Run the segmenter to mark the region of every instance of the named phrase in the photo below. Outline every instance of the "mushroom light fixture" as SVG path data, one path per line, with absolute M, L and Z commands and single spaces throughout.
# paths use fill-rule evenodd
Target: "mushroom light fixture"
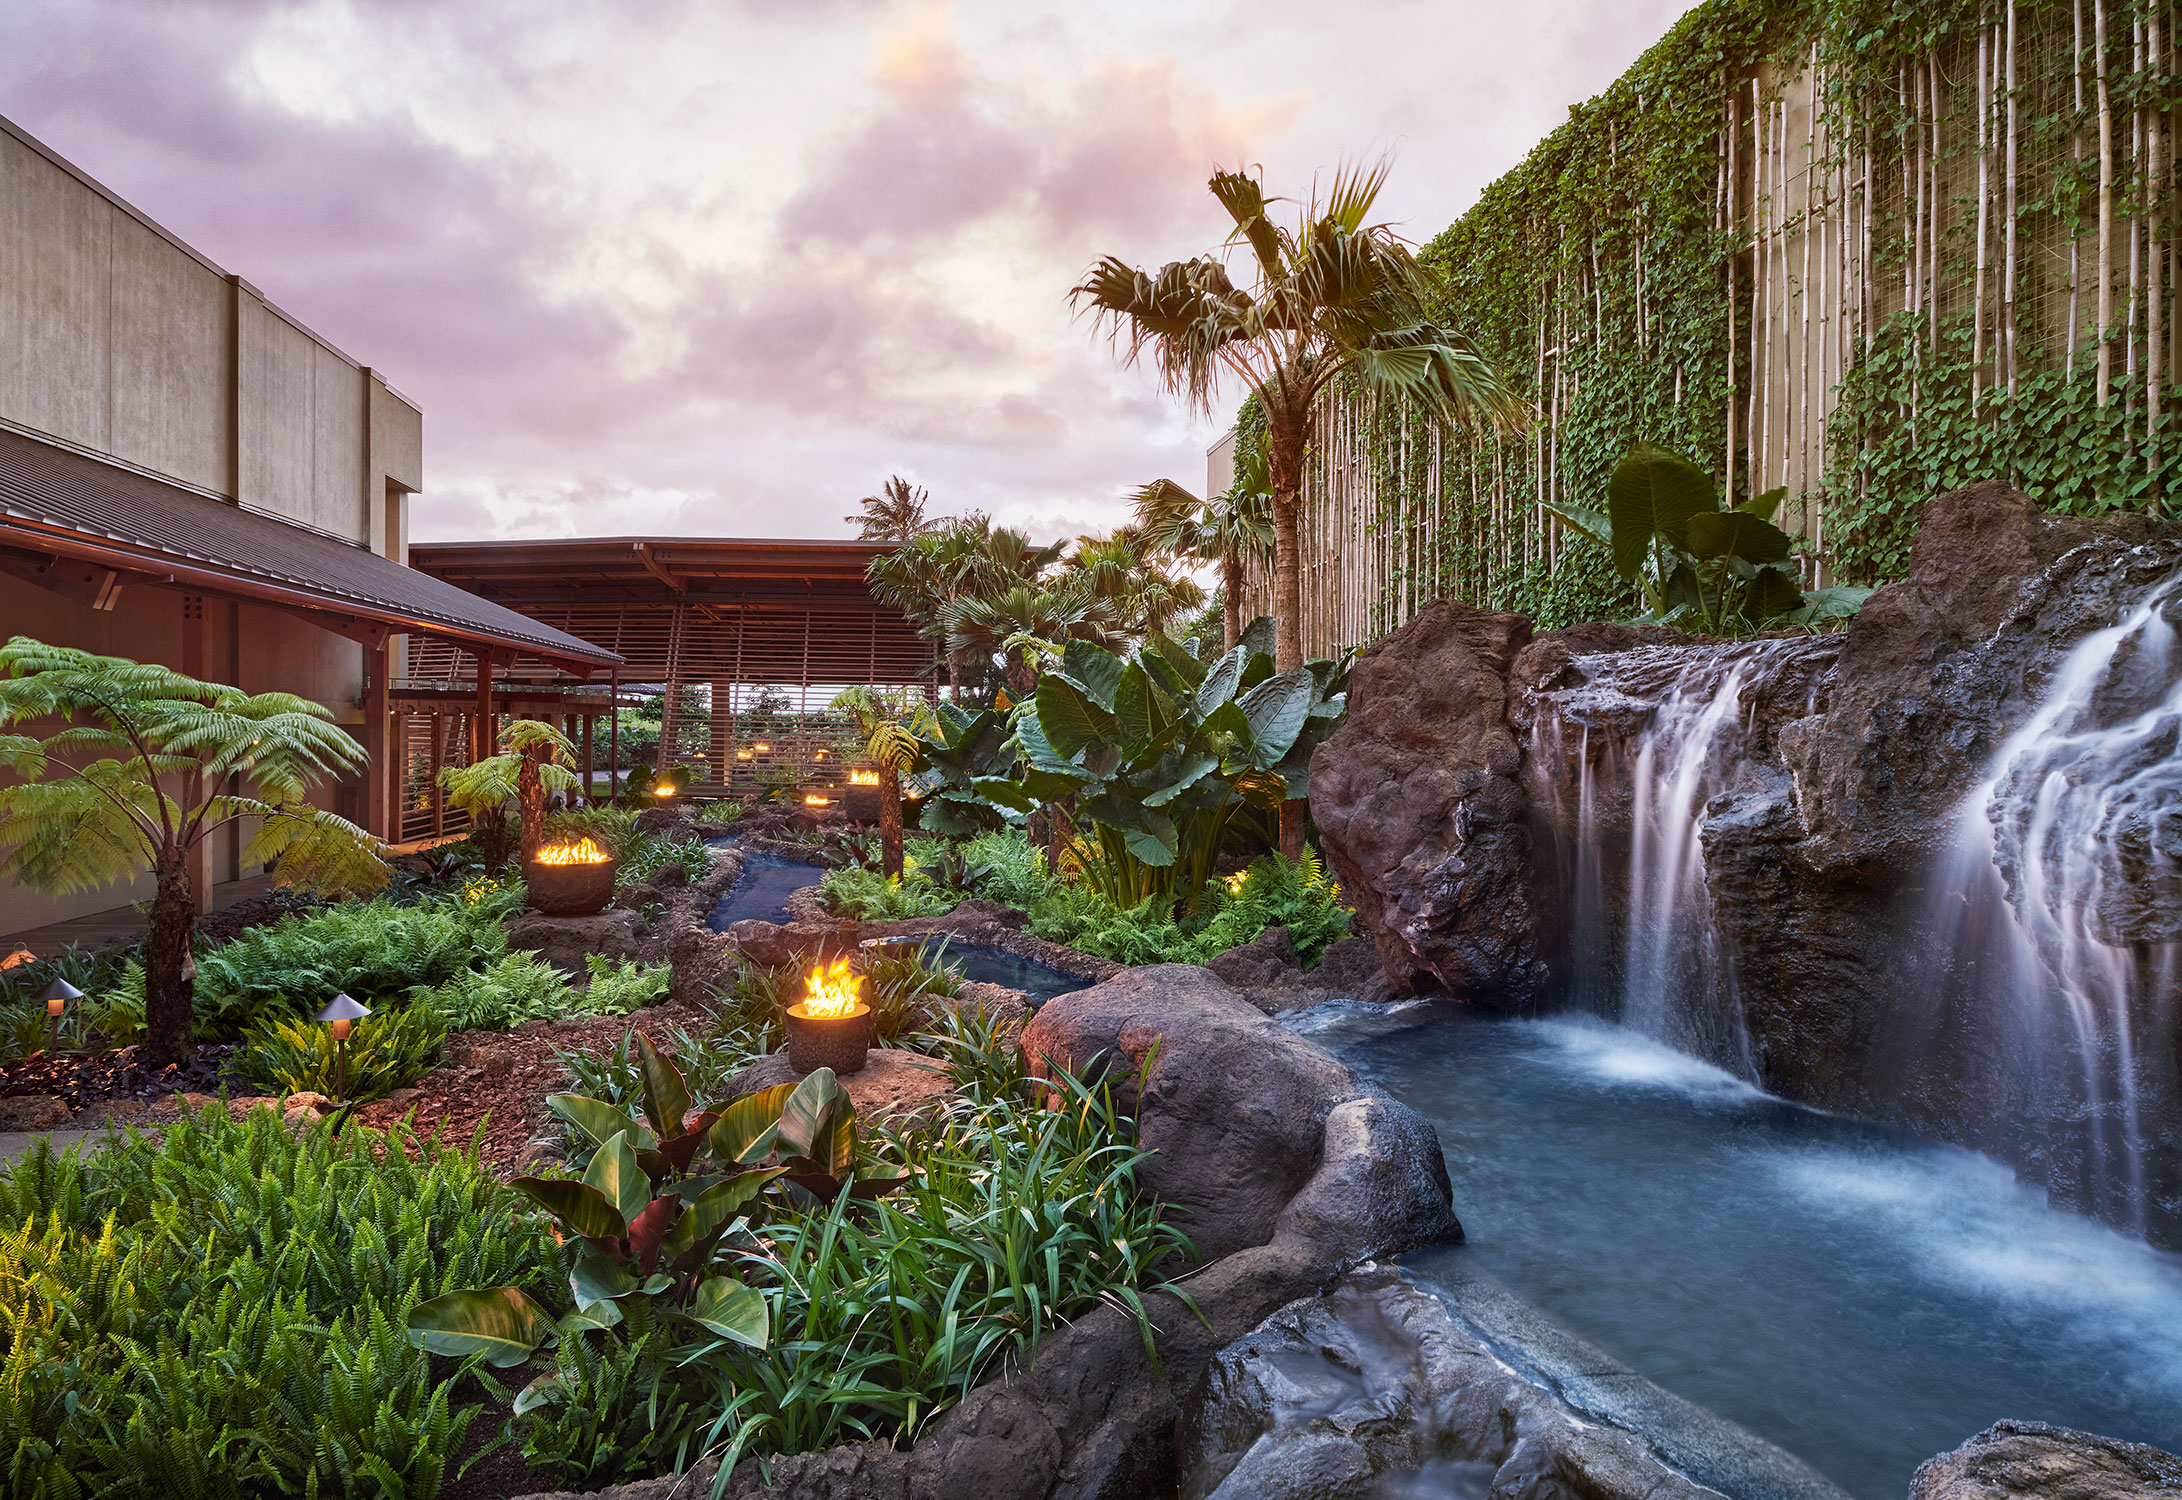
M 336 1095 L 346 1100 L 346 1076 L 345 1045 L 355 1022 L 371 1015 L 369 1009 L 345 993 L 339 993 L 314 1017 L 319 1023 L 327 1025 L 335 1043 L 336 1055 Z
M 60 1019 L 68 1002 L 82 997 L 83 992 L 63 978 L 56 976 L 40 993 L 38 998 L 44 1002 L 48 1021 L 48 1035 L 47 1052 L 49 1056 L 57 1053 L 57 1036 Z

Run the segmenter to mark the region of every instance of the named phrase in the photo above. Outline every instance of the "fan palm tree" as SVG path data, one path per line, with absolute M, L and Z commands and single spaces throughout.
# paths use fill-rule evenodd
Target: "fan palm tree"
M 1300 206 L 1293 226 L 1274 223 L 1261 182 L 1242 172 L 1216 171 L 1207 185 L 1235 227 L 1221 251 L 1145 271 L 1109 255 L 1096 262 L 1070 296 L 1117 345 L 1126 364 L 1149 359 L 1167 389 L 1208 414 L 1225 376 L 1233 375 L 1259 399 L 1267 420 L 1273 528 L 1276 665 L 1285 672 L 1303 665 L 1297 524 L 1305 458 L 1313 440 L 1317 399 L 1336 380 L 1353 373 L 1374 391 L 1402 399 L 1425 420 L 1445 426 L 1476 422 L 1510 426 L 1524 420 L 1528 410 L 1466 336 L 1431 317 L 1441 285 L 1390 226 L 1369 219 L 1388 172 L 1384 163 L 1336 172 L 1325 196 Z M 1292 857 L 1302 849 L 1301 807 L 1291 803 L 1282 813 L 1281 848 Z M 1224 256 L 1241 246 L 1248 252 L 1248 286 L 1233 281 Z
M 902 545 L 931 532 L 940 524 L 927 518 L 928 492 L 922 487 L 914 487 L 900 476 L 890 476 L 878 496 L 867 496 L 859 501 L 859 512 L 843 519 L 859 526 L 859 540 Z
M 968 594 L 956 599 L 945 611 L 946 640 L 950 650 L 1003 660 L 1009 695 L 1020 703 L 1035 691 L 1042 661 L 1048 652 L 1071 638 L 1097 639 L 1102 634 L 1093 623 L 1092 601 L 1087 589 L 1074 582 L 1046 586 L 1018 583 L 1015 587 L 994 595 Z
M 574 760 L 574 746 L 560 730 L 540 721 L 514 720 L 502 732 L 503 753 L 465 766 L 444 768 L 439 775 L 449 801 L 469 813 L 476 841 L 490 873 L 499 873 L 514 851 L 528 860 L 541 845 L 548 797 L 554 794 L 571 794 L 582 784 L 566 762 Z M 519 831 L 511 852 L 505 810 L 511 801 L 518 807 Z
M 14 637 L 0 651 L 0 727 L 55 718 L 70 725 L 52 736 L 0 735 L 0 768 L 22 779 L 0 791 L 0 873 L 32 888 L 61 892 L 93 888 L 150 872 L 156 882 L 143 954 L 146 989 L 145 1059 L 155 1065 L 184 1062 L 194 1050 L 190 961 L 197 912 L 189 856 L 218 830 L 244 819 L 258 822 L 241 855 L 245 864 L 277 860 L 280 881 L 329 894 L 380 888 L 389 876 L 382 842 L 347 820 L 303 801 L 310 787 L 363 764 L 366 753 L 319 704 L 283 692 L 253 695 L 157 666 Z M 232 778 L 257 794 L 211 791 Z
M 883 874 L 897 880 L 903 873 L 903 820 L 901 804 L 901 775 L 916 768 L 920 748 L 917 734 L 930 710 L 921 697 L 859 685 L 842 692 L 833 700 L 832 709 L 849 715 L 866 741 L 865 752 L 879 776 L 878 799 Z
M 1269 566 L 1273 555 L 1271 497 L 1265 446 L 1255 442 L 1239 455 L 1230 489 L 1204 501 L 1165 478 L 1142 487 L 1136 498 L 1136 517 L 1148 547 L 1176 556 L 1216 565 L 1220 568 L 1224 647 L 1231 650 L 1240 640 L 1242 599 L 1247 568 Z
M 959 697 L 962 687 L 965 647 L 950 640 L 949 611 L 966 598 L 1000 596 L 1019 586 L 1039 581 L 1062 554 L 1061 544 L 1037 545 L 1020 532 L 992 527 L 986 515 L 975 514 L 948 522 L 871 561 L 867 570 L 875 595 L 901 609 L 923 636 L 946 644 L 950 689 Z
M 1205 591 L 1193 578 L 1173 576 L 1166 567 L 1167 549 L 1154 547 L 1141 527 L 1125 526 L 1105 537 L 1081 536 L 1058 583 L 1079 589 L 1090 601 L 1086 624 L 1098 643 L 1112 649 L 1131 649 L 1153 630 L 1165 631 L 1177 616 L 1203 606 Z

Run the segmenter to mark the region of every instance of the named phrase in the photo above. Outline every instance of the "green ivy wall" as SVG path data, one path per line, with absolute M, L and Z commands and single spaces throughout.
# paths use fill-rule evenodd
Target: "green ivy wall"
M 1631 608 L 1601 550 L 1546 523 L 1541 498 L 1599 504 L 1611 465 L 1640 436 L 1706 461 L 1734 496 L 1786 484 L 1812 582 L 1873 582 L 1900 575 L 1921 508 L 1936 494 L 1978 478 L 2006 477 L 2055 509 L 2181 512 L 2182 442 L 2174 433 L 2173 160 L 2175 6 L 2127 1 L 1712 0 L 1692 11 L 1604 94 L 1586 103 L 1424 250 L 1448 279 L 1447 317 L 1472 333 L 1537 405 L 1530 433 L 1445 436 L 1354 390 L 1322 409 L 1304 518 L 1308 645 L 1314 653 L 1371 638 L 1444 593 L 1531 614 L 1544 629 Z

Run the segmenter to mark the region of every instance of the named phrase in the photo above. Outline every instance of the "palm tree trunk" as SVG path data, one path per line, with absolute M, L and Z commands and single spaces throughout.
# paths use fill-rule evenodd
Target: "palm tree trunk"
M 146 1010 L 145 1060 L 153 1067 L 186 1062 L 194 1053 L 192 981 L 184 977 L 183 968 L 191 956 L 196 909 L 185 853 L 179 846 L 162 850 L 153 869 L 156 883 L 145 944 Z
M 879 827 L 882 849 L 882 871 L 889 879 L 897 879 L 903 874 L 903 822 L 898 768 L 882 760 L 878 767 L 879 785 Z
M 1232 551 L 1222 557 L 1224 650 L 1232 650 L 1239 643 L 1241 628 L 1241 597 L 1244 579 L 1242 556 Z
M 1309 411 L 1284 401 L 1265 401 L 1270 441 L 1270 462 L 1275 536 L 1274 589 L 1276 669 L 1283 672 L 1302 667 L 1300 567 L 1297 525 Z M 1304 845 L 1304 808 L 1302 802 L 1290 800 L 1282 805 L 1279 824 L 1280 852 L 1289 859 L 1299 858 Z

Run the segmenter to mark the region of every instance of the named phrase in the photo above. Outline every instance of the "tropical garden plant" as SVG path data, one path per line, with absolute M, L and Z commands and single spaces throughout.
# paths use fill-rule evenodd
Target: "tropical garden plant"
M 1248 569 L 1269 567 L 1273 559 L 1272 499 L 1266 446 L 1259 440 L 1238 448 L 1231 488 L 1205 501 L 1170 480 L 1160 479 L 1146 486 L 1136 495 L 1136 516 L 1147 545 L 1169 554 L 1219 566 L 1221 579 L 1220 596 L 1224 650 L 1238 645 L 1242 629 L 1241 607 Z
M 1279 673 L 1266 649 L 1270 626 L 1255 621 L 1234 649 L 1207 663 L 1157 632 L 1130 660 L 1083 642 L 1070 642 L 1014 726 L 1025 764 L 1020 779 L 988 778 L 974 784 L 977 794 L 1019 815 L 1044 814 L 1069 826 L 1068 854 L 1084 880 L 1115 906 L 1132 907 L 1151 896 L 1190 898 L 1211 879 L 1230 825 L 1239 816 L 1275 816 L 1286 803 L 1304 793 L 1312 751 L 1333 729 L 1345 707 L 1346 665 L 1324 660 Z
M 1388 169 L 1384 163 L 1336 172 L 1325 196 L 1299 205 L 1293 224 L 1276 223 L 1260 180 L 1241 172 L 1216 171 L 1208 186 L 1234 227 L 1223 250 L 1145 271 L 1109 255 L 1096 262 L 1070 295 L 1116 343 L 1126 364 L 1149 360 L 1167 389 L 1207 414 L 1229 375 L 1255 395 L 1265 414 L 1274 544 L 1273 585 L 1276 666 L 1284 672 L 1303 668 L 1301 576 L 1297 524 L 1305 459 L 1313 440 L 1319 398 L 1333 381 L 1352 375 L 1372 391 L 1399 399 L 1424 422 L 1440 426 L 1515 427 L 1529 412 L 1466 335 L 1432 317 L 1446 289 L 1390 226 L 1369 220 Z M 1280 810 L 1280 846 L 1292 858 L 1301 852 L 1304 812 L 1298 804 Z M 1245 285 L 1230 275 L 1228 252 L 1247 253 Z
M 177 1063 L 193 1053 L 192 992 L 184 967 L 191 961 L 197 897 L 189 862 L 193 853 L 230 825 L 251 825 L 240 855 L 245 865 L 277 861 L 280 881 L 327 893 L 375 890 L 389 879 L 381 842 L 355 824 L 304 800 L 312 787 L 362 765 L 365 752 L 315 703 L 283 692 L 252 695 L 159 666 L 16 638 L 0 649 L 0 727 L 57 719 L 68 726 L 47 737 L 0 733 L 0 769 L 20 779 L 0 793 L 0 875 L 37 890 L 67 891 L 93 888 L 150 872 L 155 883 L 142 959 L 145 978 L 144 1059 L 154 1063 Z M 222 790 L 233 782 L 252 791 Z
M 1742 634 L 1774 627 L 1810 627 L 1844 619 L 1855 613 L 1873 590 L 1854 586 L 1805 590 L 1793 558 L 1793 540 L 1772 522 L 1786 488 L 1766 491 L 1728 509 L 1721 509 L 1718 488 L 1708 472 L 1684 457 L 1654 445 L 1638 444 L 1620 461 L 1609 480 L 1606 513 L 1557 500 L 1540 503 L 1561 525 L 1608 548 L 1618 575 L 1638 588 L 1645 607 L 1641 622 L 1673 625 L 1711 635 Z
M 439 775 L 449 801 L 470 815 L 474 839 L 491 874 L 504 869 L 515 852 L 527 860 L 542 844 L 550 795 L 577 793 L 582 782 L 568 764 L 575 756 L 574 747 L 561 731 L 541 721 L 514 720 L 502 732 L 503 752 L 465 766 L 444 768 Z M 519 823 L 512 839 L 507 821 L 509 805 L 516 807 Z
M 919 757 L 918 727 L 930 714 L 923 696 L 861 685 L 835 696 L 831 710 L 848 715 L 864 742 L 863 751 L 878 775 L 877 793 L 883 873 L 898 881 L 903 871 L 903 819 L 901 801 L 901 776 L 915 768 Z
M 898 546 L 930 533 L 940 524 L 927 517 L 928 491 L 895 474 L 886 480 L 879 495 L 865 497 L 858 502 L 859 510 L 843 520 L 858 525 L 858 540 L 882 542 Z

